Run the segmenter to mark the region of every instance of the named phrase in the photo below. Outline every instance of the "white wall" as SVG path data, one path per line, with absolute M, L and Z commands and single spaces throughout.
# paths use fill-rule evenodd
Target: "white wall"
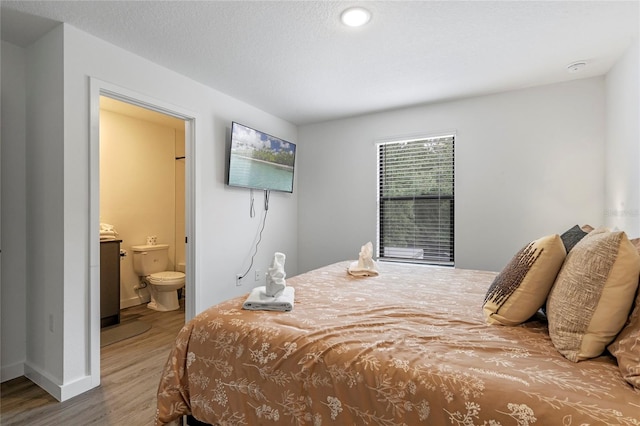
M 2 144 L 1 167 L 1 202 L 2 208 L 1 227 L 1 255 L 0 320 L 1 332 L 0 359 L 2 363 L 0 378 L 2 382 L 23 375 L 26 355 L 26 212 L 26 174 L 25 170 L 26 158 L 26 88 L 25 83 L 26 61 L 24 51 L 8 43 L 2 42 L 1 81 L 1 136 Z
M 376 140 L 413 135 L 429 135 L 452 131 L 456 132 L 455 149 L 455 265 L 461 268 L 500 270 L 517 250 L 532 239 L 551 233 L 561 233 L 575 224 L 599 224 L 603 223 L 604 171 L 604 78 L 602 77 L 450 102 L 423 106 L 304 126 L 298 130 L 304 150 L 299 162 L 299 270 L 304 271 L 336 261 L 357 258 L 360 246 L 368 241 L 376 241 Z
M 606 225 L 623 229 L 633 238 L 640 236 L 640 98 L 639 43 L 636 38 L 624 55 L 606 76 L 606 133 L 607 137 L 605 217 Z
M 196 119 L 193 164 L 194 234 L 189 236 L 190 244 L 195 244 L 195 258 L 187 260 L 194 264 L 196 312 L 227 298 L 245 293 L 260 282 L 246 282 L 240 287 L 235 286 L 235 275 L 247 268 L 262 213 L 261 200 L 257 204 L 257 217 L 249 218 L 249 191 L 225 186 L 225 150 L 231 121 L 236 120 L 287 140 L 297 141 L 297 128 L 292 124 L 125 51 L 67 25 L 61 25 L 27 49 L 27 155 L 27 207 L 20 212 L 27 217 L 29 232 L 26 257 L 28 271 L 27 284 L 26 335 L 13 336 L 13 340 L 26 339 L 26 370 L 32 372 L 30 378 L 62 401 L 99 384 L 99 370 L 89 348 L 95 339 L 88 325 L 96 313 L 90 310 L 91 291 L 89 283 L 100 267 L 89 259 L 91 233 L 88 209 L 90 202 L 90 76 L 100 80 L 183 111 L 190 111 Z M 275 251 L 287 253 L 286 273 L 293 276 L 297 271 L 297 184 L 294 194 L 271 194 L 269 215 L 255 266 L 265 271 Z M 3 144 L 17 145 L 23 142 L 15 135 L 23 131 L 17 123 L 6 123 L 8 130 L 3 129 Z M 13 284 L 3 282 L 3 293 L 13 291 Z M 54 329 L 50 332 L 49 315 Z
M 64 149 L 65 140 L 64 123 L 63 29 L 59 26 L 33 44 L 27 51 L 26 85 L 27 89 L 26 118 L 26 145 L 27 203 L 26 207 L 27 227 L 27 261 L 26 354 L 25 375 L 51 393 L 60 396 L 65 383 L 64 358 L 65 344 L 72 340 L 69 336 L 86 336 L 86 309 L 83 303 L 87 293 L 85 286 L 80 286 L 75 290 L 66 288 L 69 259 L 65 259 L 66 235 L 72 235 L 82 224 L 65 222 L 65 196 L 70 196 L 64 190 L 64 164 L 68 164 L 70 168 L 77 163 L 66 161 Z M 77 302 L 70 312 L 65 305 L 65 296 Z M 88 369 L 80 357 L 75 364 L 76 371 Z M 69 321 L 68 315 L 75 309 L 83 313 Z M 77 352 L 82 346 L 68 348 Z M 82 262 L 83 257 L 79 256 L 74 260 Z

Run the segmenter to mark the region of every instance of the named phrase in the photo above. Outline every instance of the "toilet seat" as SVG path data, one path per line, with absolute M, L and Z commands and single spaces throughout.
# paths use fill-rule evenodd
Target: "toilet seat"
M 154 273 L 147 276 L 147 279 L 150 284 L 162 286 L 163 285 L 171 285 L 184 283 L 185 279 L 185 274 L 181 272 L 173 271 L 164 271 L 162 272 Z

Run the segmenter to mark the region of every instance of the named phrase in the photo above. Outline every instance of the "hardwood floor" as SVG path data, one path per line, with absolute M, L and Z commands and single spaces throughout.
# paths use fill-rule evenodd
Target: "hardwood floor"
M 151 324 L 151 329 L 145 333 L 101 348 L 101 385 L 83 394 L 61 403 L 27 379 L 23 377 L 1 383 L 0 396 L 0 425 L 18 425 L 41 426 L 58 425 L 125 425 L 138 426 L 153 425 L 156 408 L 156 394 L 162 370 L 176 335 L 184 323 L 184 299 L 181 299 L 181 309 L 170 312 L 157 312 L 142 305 L 121 310 L 121 323 L 137 319 Z

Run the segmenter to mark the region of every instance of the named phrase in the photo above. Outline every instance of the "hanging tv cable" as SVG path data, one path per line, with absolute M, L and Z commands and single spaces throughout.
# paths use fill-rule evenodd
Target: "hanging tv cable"
M 255 217 L 254 194 L 252 188 L 250 191 L 250 216 L 251 218 Z
M 265 202 L 265 207 L 262 224 L 261 223 L 261 228 L 259 232 L 258 239 L 256 243 L 254 252 L 251 258 L 250 264 L 246 271 L 239 277 L 240 280 L 244 279 L 248 273 L 249 273 L 253 266 L 255 257 L 258 252 L 258 247 L 262 239 L 262 234 L 265 227 L 268 210 L 268 203 L 270 192 L 271 191 L 265 190 L 265 197 L 264 204 Z

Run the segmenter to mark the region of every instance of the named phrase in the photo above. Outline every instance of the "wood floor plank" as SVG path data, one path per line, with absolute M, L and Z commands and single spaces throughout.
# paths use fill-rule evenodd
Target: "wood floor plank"
M 85 393 L 61 403 L 23 376 L 1 384 L 0 393 L 0 425 L 7 426 L 97 425 L 125 425 L 140 426 L 153 425 L 156 408 L 156 394 L 162 371 L 175 337 L 184 323 L 184 299 L 181 299 L 181 310 L 166 312 L 159 312 L 149 309 L 144 305 L 128 308 L 121 312 L 122 323 L 136 319 L 150 323 L 152 328 L 145 333 L 101 348 L 101 385 Z

